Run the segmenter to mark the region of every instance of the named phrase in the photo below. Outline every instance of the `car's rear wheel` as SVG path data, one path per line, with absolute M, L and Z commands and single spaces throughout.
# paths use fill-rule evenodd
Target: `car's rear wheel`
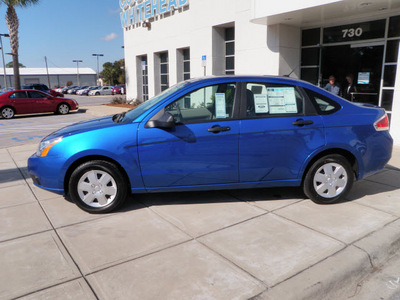
M 303 188 L 306 195 L 313 201 L 320 204 L 330 204 L 342 201 L 352 187 L 354 180 L 354 174 L 351 166 L 347 159 L 340 155 L 334 154 L 325 156 L 315 161 L 309 169 L 304 179 Z
M 93 160 L 85 163 L 76 168 L 71 175 L 69 182 L 69 193 L 72 200 L 82 209 L 91 213 L 105 213 L 113 211 L 125 202 L 128 192 L 128 186 L 124 177 L 115 165 L 109 162 L 100 160 Z
M 69 105 L 65 103 L 61 103 L 57 108 L 57 113 L 64 115 L 64 114 L 68 114 L 70 110 L 70 109 Z
M 14 109 L 10 107 L 3 107 L 0 111 L 0 113 L 1 117 L 6 119 L 10 119 L 14 117 L 15 113 Z

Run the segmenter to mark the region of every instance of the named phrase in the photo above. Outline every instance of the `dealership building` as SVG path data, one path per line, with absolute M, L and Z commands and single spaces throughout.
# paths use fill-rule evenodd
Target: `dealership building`
M 353 95 L 353 101 L 369 103 L 385 107 L 391 120 L 391 132 L 396 144 L 400 144 L 400 67 L 399 43 L 400 39 L 400 0 L 285 0 L 272 2 L 264 0 L 119 0 L 121 11 L 121 24 L 123 28 L 127 86 L 127 98 L 144 101 L 182 80 L 202 76 L 230 74 L 243 75 L 289 75 L 294 78 L 299 78 L 322 87 L 327 83 L 330 75 L 334 75 L 337 81 L 343 87 L 347 85 L 346 76 L 351 74 L 358 90 Z

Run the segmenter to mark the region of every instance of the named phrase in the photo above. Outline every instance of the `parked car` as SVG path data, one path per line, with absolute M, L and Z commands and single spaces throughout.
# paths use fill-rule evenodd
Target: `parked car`
M 62 93 L 62 91 L 61 91 L 64 87 L 65 86 L 60 86 L 62 87 L 54 88 L 53 91 L 60 93 Z
M 79 86 L 76 88 L 68 90 L 68 94 L 76 94 L 78 90 L 85 89 L 89 87 L 90 86 Z
M 83 210 L 93 213 L 109 212 L 120 206 L 130 193 L 232 189 L 267 187 L 302 186 L 305 194 L 316 203 L 329 204 L 341 201 L 350 190 L 355 180 L 360 180 L 383 168 L 391 157 L 393 141 L 389 133 L 389 122 L 385 109 L 368 104 L 352 103 L 306 82 L 285 77 L 251 76 L 223 76 L 209 78 L 193 79 L 179 83 L 150 100 L 130 111 L 65 127 L 51 134 L 42 140 L 37 151 L 28 159 L 28 169 L 35 185 L 58 194 L 67 194 Z
M 89 91 L 88 95 L 90 96 L 99 95 L 111 95 L 111 92 L 113 88 L 112 86 L 102 86 L 97 89 L 96 89 Z
M 112 89 L 111 94 L 114 95 L 121 94 L 125 94 L 126 89 L 125 84 L 120 84 L 116 86 Z
M 50 96 L 52 95 L 35 90 L 18 90 L 14 91 L 9 91 L 0 95 L 0 115 L 2 118 L 9 119 L 13 118 L 17 114 L 21 114 L 40 113 L 53 112 L 61 114 L 68 114 L 72 110 L 77 110 L 79 106 L 76 100 Z
M 76 94 L 79 95 L 88 95 L 89 91 L 99 88 L 98 86 L 92 86 L 84 89 L 78 90 Z
M 26 85 L 22 85 L 21 88 L 24 89 L 29 89 L 38 90 L 51 95 L 54 97 L 64 97 L 64 95 L 63 94 L 52 90 L 47 87 L 49 86 L 42 84 L 28 84 Z
M 68 87 L 64 87 L 61 91 L 61 93 L 66 94 L 67 94 L 70 89 L 74 89 L 78 87 L 79 86 L 66 86 Z

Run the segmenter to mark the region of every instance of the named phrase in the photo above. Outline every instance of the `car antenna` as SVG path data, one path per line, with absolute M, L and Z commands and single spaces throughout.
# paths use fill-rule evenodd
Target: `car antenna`
M 293 69 L 292 70 L 289 74 L 285 75 L 282 76 L 286 77 L 290 77 L 290 76 L 298 67 L 298 65 Z

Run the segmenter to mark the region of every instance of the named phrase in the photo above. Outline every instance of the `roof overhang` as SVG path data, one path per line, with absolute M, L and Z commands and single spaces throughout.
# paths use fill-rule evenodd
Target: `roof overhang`
M 297 0 L 284 0 L 272 5 L 269 1 L 261 0 L 253 0 L 252 9 L 252 14 L 253 18 L 251 21 L 258 24 L 271 25 L 282 24 L 299 27 L 310 27 L 332 25 L 337 23 L 350 22 L 357 22 L 370 19 L 376 19 L 386 17 L 391 15 L 400 14 L 400 0 L 305 0 L 301 1 Z

